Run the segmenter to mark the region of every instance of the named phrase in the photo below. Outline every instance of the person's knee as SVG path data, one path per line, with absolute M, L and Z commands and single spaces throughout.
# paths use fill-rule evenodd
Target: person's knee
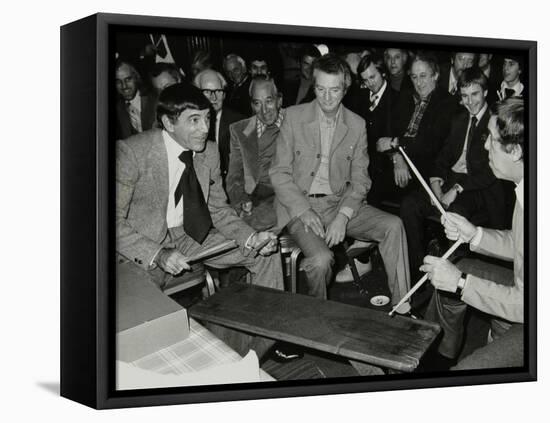
M 388 215 L 384 223 L 386 236 L 390 235 L 397 236 L 401 237 L 404 231 L 403 221 L 399 217 L 389 214 Z
M 334 255 L 331 250 L 325 249 L 327 250 L 320 251 L 314 255 L 307 258 L 306 270 L 310 272 L 323 273 L 328 273 L 331 269 L 334 263 Z
M 400 211 L 400 216 L 406 216 L 417 215 L 421 214 L 421 205 L 419 200 L 416 196 L 412 195 L 407 195 L 403 200 L 401 204 Z

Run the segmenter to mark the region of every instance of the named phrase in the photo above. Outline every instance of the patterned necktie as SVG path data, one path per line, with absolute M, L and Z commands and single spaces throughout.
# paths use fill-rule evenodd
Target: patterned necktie
M 131 124 L 134 130 L 138 133 L 142 132 L 142 128 L 140 112 L 139 111 L 136 107 L 132 105 L 130 101 L 126 102 L 128 112 L 131 122 Z
M 375 95 L 370 97 L 370 103 L 369 110 L 372 111 L 376 108 L 377 105 L 378 95 Z
M 184 231 L 201 245 L 212 226 L 212 220 L 193 166 L 193 151 L 185 151 L 180 154 L 179 158 L 185 165 L 185 169 L 176 188 L 174 195 L 175 205 L 177 205 L 183 196 L 183 213 Z

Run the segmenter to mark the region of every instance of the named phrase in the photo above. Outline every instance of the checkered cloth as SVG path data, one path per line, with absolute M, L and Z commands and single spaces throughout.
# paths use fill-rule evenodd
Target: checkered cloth
M 201 370 L 220 365 L 232 363 L 240 361 L 242 357 L 204 327 L 190 317 L 190 334 L 187 338 L 177 343 L 129 363 L 142 369 L 154 371 L 161 374 L 173 374 L 177 375 Z M 260 370 L 260 377 L 262 381 L 272 381 L 274 379 L 262 370 Z

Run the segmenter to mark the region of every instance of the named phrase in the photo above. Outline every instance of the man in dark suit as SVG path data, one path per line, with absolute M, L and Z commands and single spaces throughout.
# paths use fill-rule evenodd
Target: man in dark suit
M 391 88 L 400 93 L 404 93 L 406 95 L 413 92 L 413 87 L 410 79 L 407 74 L 408 64 L 408 53 L 405 49 L 395 48 L 388 48 L 384 50 L 384 61 L 387 68 L 389 76 L 388 78 Z
M 498 100 L 497 92 L 502 78 L 502 59 L 492 54 L 484 53 L 479 53 L 478 64 L 479 67 L 487 78 L 488 82 L 488 89 L 487 102 L 489 107 Z
M 223 66 L 225 74 L 229 79 L 230 83 L 227 89 L 227 106 L 243 115 L 245 117 L 251 116 L 252 112 L 250 108 L 249 88 L 250 80 L 245 60 L 236 54 L 228 54 L 224 59 Z
M 216 142 L 220 156 L 220 169 L 224 188 L 229 167 L 230 147 L 230 137 L 229 126 L 235 122 L 244 119 L 243 115 L 229 108 L 224 106 L 227 84 L 225 78 L 219 72 L 209 69 L 207 69 L 198 73 L 194 79 L 194 83 L 202 92 L 211 104 L 215 114 L 210 118 L 212 119 L 210 127 L 209 140 Z
M 436 85 L 439 78 L 439 68 L 435 56 L 428 52 L 419 52 L 411 62 L 410 75 L 414 88 L 414 92 L 407 96 L 400 95 L 398 103 L 393 114 L 392 133 L 390 137 L 383 137 L 377 140 L 377 151 L 386 152 L 391 155 L 394 166 L 395 184 L 400 187 L 410 189 L 417 186 L 417 180 L 412 178 L 407 165 L 400 153 L 394 149 L 398 146 L 402 146 L 413 162 L 425 178 L 429 176 L 429 172 L 437 155 L 449 133 L 452 117 L 456 109 L 456 103 L 450 94 Z
M 525 97 L 526 93 L 525 85 L 522 81 L 523 65 L 523 58 L 520 56 L 506 54 L 504 58 L 502 69 L 502 81 L 497 92 L 499 100 L 503 100 L 510 97 Z
M 397 201 L 397 196 L 393 164 L 389 156 L 376 150 L 377 140 L 392 133 L 392 121 L 393 111 L 400 93 L 392 89 L 388 81 L 388 72 L 382 57 L 377 55 L 368 55 L 362 58 L 357 68 L 362 87 L 368 88 L 367 93 L 361 101 L 360 115 L 365 119 L 367 128 L 368 151 L 370 160 L 369 165 L 369 174 L 372 181 L 372 185 L 367 197 L 369 204 L 379 207 L 383 200 Z
M 284 106 L 287 107 L 291 105 L 301 104 L 310 102 L 315 99 L 313 83 L 312 67 L 313 61 L 321 55 L 320 51 L 313 45 L 308 44 L 302 48 L 300 56 L 300 76 L 298 80 L 285 82 L 283 98 Z
M 342 105 L 342 100 L 351 82 L 349 67 L 340 57 L 330 53 L 317 59 L 313 64 L 313 71 L 316 99 L 310 103 L 288 107 L 277 141 L 275 158 L 269 172 L 276 196 L 275 204 L 279 227 L 286 227 L 304 254 L 303 265 L 308 281 L 308 294 L 320 298 L 327 299 L 327 287 L 332 277 L 333 254 L 330 248 L 341 243 L 346 236 L 363 241 L 378 241 L 380 253 L 384 263 L 393 304 L 397 304 L 410 288 L 406 236 L 400 219 L 366 204 L 364 200 L 370 185 L 365 121 Z M 397 313 L 408 313 L 411 305 L 404 303 Z
M 484 147 L 485 136 L 490 115 L 487 102 L 487 79 L 479 67 L 464 69 L 458 80 L 458 87 L 464 107 L 453 120 L 450 133 L 442 149 L 437 156 L 430 174 L 431 189 L 444 207 L 469 219 L 477 215 L 486 217 L 487 221 L 477 223 L 484 223 L 488 227 L 496 229 L 504 229 L 509 221 L 506 211 L 506 199 L 502 184 L 495 177 L 489 166 L 488 154 Z M 410 194 L 403 200 L 402 207 L 404 211 L 402 218 L 407 232 L 411 270 L 416 270 L 421 265 L 425 250 L 424 239 L 424 218 L 437 212 L 425 191 L 418 191 Z
M 116 87 L 118 95 L 116 104 L 117 134 L 117 139 L 123 139 L 146 130 L 151 129 L 155 121 L 156 97 L 155 93 L 149 92 L 142 86 L 140 76 L 133 65 L 123 60 L 116 61 L 115 69 Z
M 281 110 L 282 98 L 273 80 L 258 77 L 252 80 L 250 87 L 251 105 L 256 114 L 252 117 L 235 123 L 230 126 L 231 138 L 231 150 L 229 171 L 227 179 L 227 191 L 231 204 L 242 215 L 244 220 L 256 229 L 267 229 L 276 225 L 276 216 L 273 203 L 274 199 L 274 191 L 270 181 L 268 172 L 275 154 L 276 142 L 285 113 Z
M 477 56 L 475 53 L 465 52 L 452 52 L 450 59 L 450 63 L 444 64 L 441 67 L 440 76 L 438 82 L 439 86 L 450 94 L 455 97 L 457 103 L 460 103 L 461 98 L 458 88 L 458 80 L 461 74 L 464 70 L 473 66 L 477 63 Z
M 220 256 L 206 259 L 204 263 L 216 268 L 225 268 L 236 265 L 246 267 L 251 273 L 253 284 L 279 289 L 283 289 L 283 279 L 279 254 L 273 254 L 277 248 L 276 236 L 269 232 L 257 232 L 241 220 L 228 204 L 221 182 L 218 149 L 207 140 L 210 117 L 210 104 L 198 88 L 185 84 L 175 84 L 161 92 L 157 109 L 158 120 L 163 129 L 154 129 L 117 142 L 116 187 L 116 246 L 118 265 L 131 269 L 130 274 L 162 288 L 169 280 L 189 268 L 188 257 L 219 244 L 228 239 L 235 240 L 239 248 Z M 121 271 L 121 275 L 129 273 Z

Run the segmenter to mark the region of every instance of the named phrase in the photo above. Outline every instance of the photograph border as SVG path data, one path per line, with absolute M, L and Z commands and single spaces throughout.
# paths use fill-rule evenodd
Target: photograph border
M 95 408 L 112 408 L 299 396 L 529 381 L 535 381 L 537 376 L 536 311 L 537 277 L 536 258 L 537 224 L 536 220 L 537 94 L 537 43 L 530 41 L 313 27 L 115 14 L 97 14 L 61 27 L 61 329 L 61 395 Z M 529 141 L 526 176 L 528 212 L 524 223 L 528 238 L 525 244 L 525 254 L 528 264 L 525 269 L 526 286 L 525 347 L 527 362 L 522 369 L 477 370 L 439 376 L 416 374 L 299 381 L 286 381 L 126 391 L 115 391 L 114 298 L 113 292 L 115 237 L 113 213 L 114 185 L 114 160 L 109 141 L 109 31 L 114 26 L 154 27 L 172 30 L 178 29 L 234 33 L 253 33 L 274 36 L 297 36 L 412 44 L 436 44 L 446 48 L 453 46 L 518 50 L 528 56 L 528 115 L 527 136 Z M 74 245 L 83 245 L 77 251 Z

